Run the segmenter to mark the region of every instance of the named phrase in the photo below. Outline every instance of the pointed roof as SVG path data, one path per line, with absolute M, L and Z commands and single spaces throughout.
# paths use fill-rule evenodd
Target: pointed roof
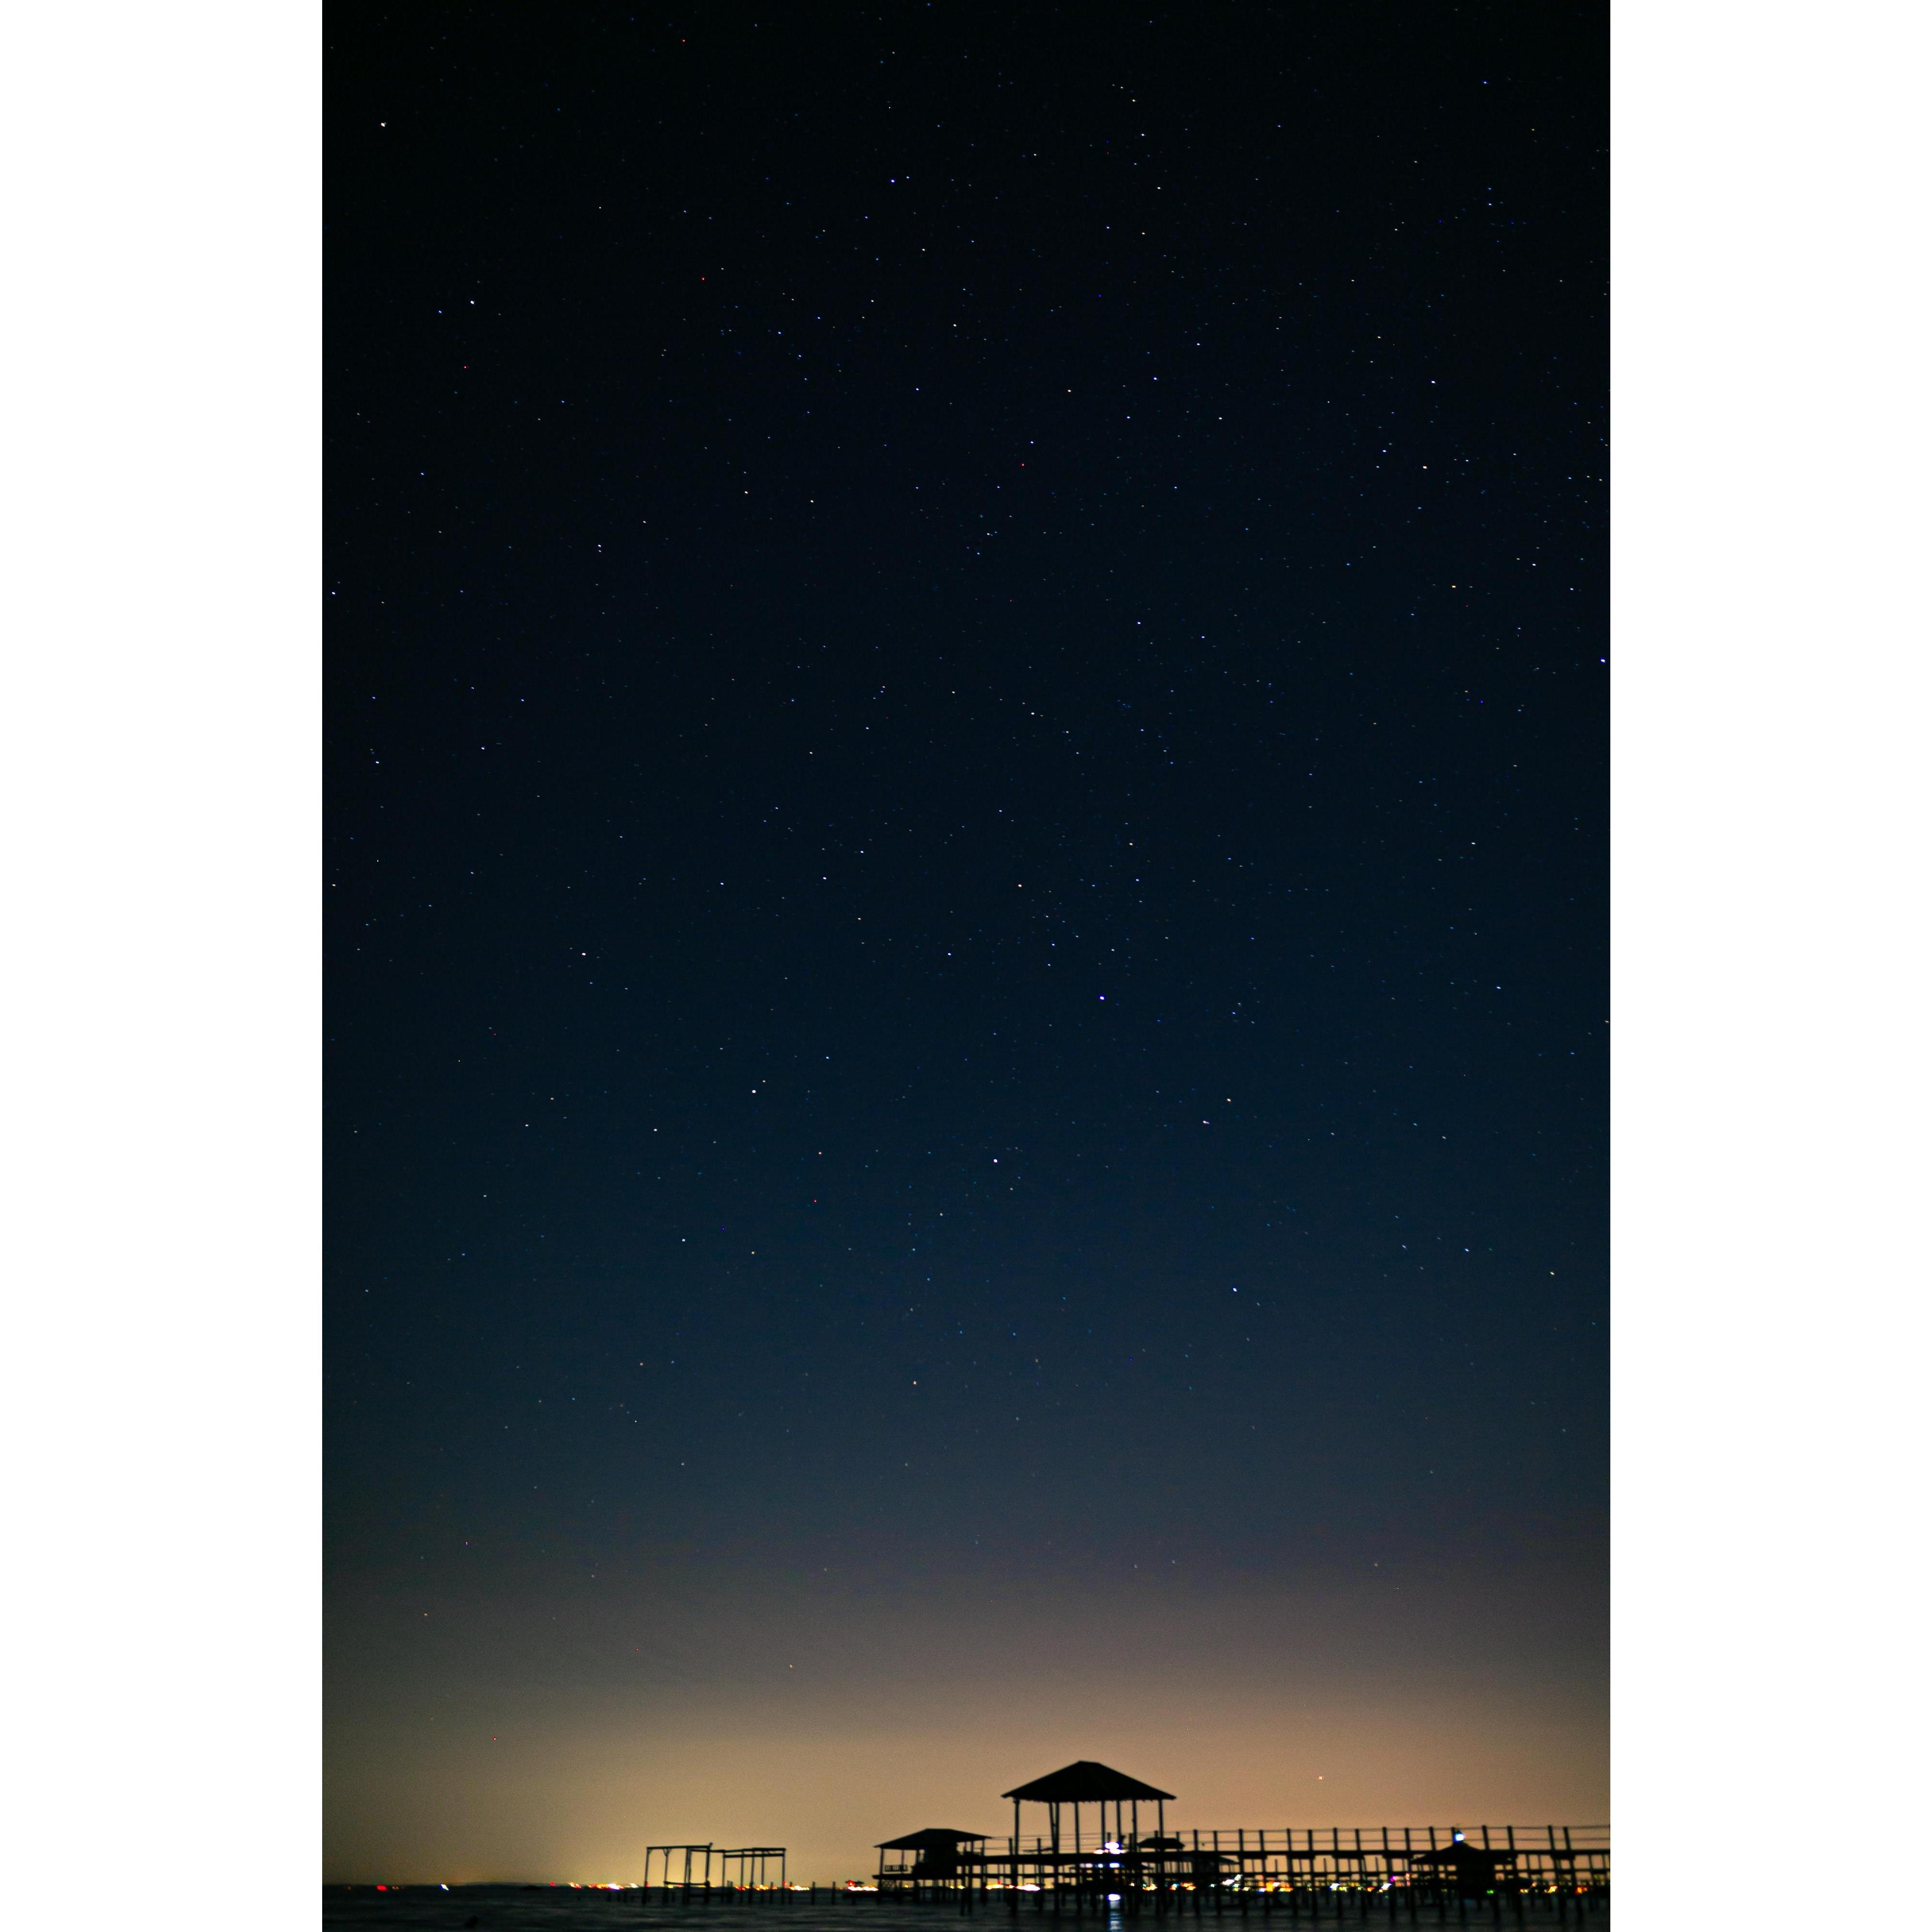
M 986 1835 L 945 1828 L 926 1828 L 902 1837 L 881 1843 L 874 1848 L 882 1850 L 946 1850 L 966 1842 L 985 1842 Z
M 1095 1761 L 1080 1760 L 1001 1795 L 1006 1798 L 1045 1803 L 1082 1803 L 1120 1800 L 1173 1800 L 1174 1794 L 1162 1791 Z
M 1485 1848 L 1468 1842 L 1466 1838 L 1458 1838 L 1445 1845 L 1431 1850 L 1413 1852 L 1408 1855 L 1414 1862 L 1430 1864 L 1459 1864 L 1480 1861 L 1495 1862 L 1514 1862 L 1516 1854 L 1513 1850 Z

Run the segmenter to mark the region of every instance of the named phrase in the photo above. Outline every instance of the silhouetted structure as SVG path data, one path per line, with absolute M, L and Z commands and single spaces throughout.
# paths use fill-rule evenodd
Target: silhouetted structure
M 1144 1799 L 1156 1808 L 1156 1836 L 1164 1831 L 1164 1805 L 1174 1796 L 1095 1761 L 1079 1760 L 1003 1794 L 1014 1806 L 1012 1855 L 1016 1869 L 1020 1858 L 1022 1804 L 1036 1802 L 1046 1807 L 1048 1815 L 1051 1869 L 1056 1883 L 1060 1875 L 1062 1857 L 1069 1850 L 1063 1840 L 1063 1814 L 1069 1807 L 1072 1813 L 1072 1876 L 1104 1876 L 1121 1868 L 1108 1861 L 1124 1859 L 1129 1840 L 1139 1837 L 1138 1804 Z M 1088 1874 L 1082 1817 L 1082 1806 L 1096 1808 L 1098 1833 L 1094 1849 L 1100 1870 Z M 1114 1811 L 1112 1832 L 1108 1831 L 1107 1808 L 1111 1803 Z
M 786 1883 L 787 1848 L 772 1845 L 725 1848 L 706 1842 L 647 1846 L 643 1889 L 649 1891 L 652 1861 L 661 1856 L 663 1862 L 660 1882 L 667 1891 L 676 1885 L 686 1892 L 712 1888 L 712 1861 L 717 1862 L 719 1886 L 729 1889 L 761 1888 L 770 1884 L 769 1864 L 775 1860 L 779 1865 L 778 1885 L 782 1888 Z M 679 1880 L 672 1876 L 674 1854 L 682 1854 L 682 1876 Z
M 986 1834 L 932 1826 L 880 1843 L 877 1887 L 854 1889 L 928 1904 L 944 1898 L 964 1915 L 994 1905 L 1015 1914 L 1030 1900 L 1035 1912 L 1103 1910 L 1111 1913 L 1285 1918 L 1290 1928 L 1370 1921 L 1468 1925 L 1473 1902 L 1496 1926 L 1576 1924 L 1609 1906 L 1610 1870 L 1608 1826 L 1336 1827 L 1166 1831 L 1164 1811 L 1173 1795 L 1092 1761 L 1081 1761 L 1002 1794 L 1015 1804 L 1015 1830 L 1006 1848 L 995 1850 Z M 658 1896 L 784 1904 L 784 1848 L 691 1844 L 647 1847 L 645 1901 L 654 1865 L 661 1874 Z M 1020 1832 L 1023 1804 L 1046 1806 L 1048 1830 L 1028 1840 Z M 1140 1802 L 1153 1804 L 1160 1828 L 1143 1836 L 1138 1828 Z M 766 1861 L 780 1864 L 780 1885 L 770 1888 Z
M 1393 1919 L 1428 1905 L 1432 1911 L 1466 1912 L 1472 1898 L 1523 1922 L 1548 1910 L 1558 1918 L 1608 1905 L 1610 1879 L 1608 1827 L 1488 1827 L 1273 1828 L 1140 1833 L 1131 1827 L 1136 1781 L 1104 1766 L 1074 1766 L 1005 1796 L 1048 1805 L 1049 1832 L 1028 1838 L 1016 1831 L 1004 1850 L 976 1850 L 962 1840 L 957 1880 L 935 1884 L 969 1912 L 1000 1893 L 1008 1910 L 1082 1910 L 1090 1902 L 1127 1913 L 1286 1914 L 1291 1920 L 1362 1917 L 1373 1901 Z M 1106 1821 L 1090 1844 L 1083 1815 L 1070 1834 L 1066 1814 L 1078 1795 Z M 1169 1796 L 1139 1785 L 1161 1813 Z
M 1496 1850 L 1470 1844 L 1460 1829 L 1454 1829 L 1448 1844 L 1414 1855 L 1411 1863 L 1420 1872 L 1431 1875 L 1438 1885 L 1461 1899 L 1482 1899 L 1496 1892 L 1502 1869 L 1515 1866 L 1514 1850 Z
M 878 1845 L 880 1857 L 876 1880 L 881 1892 L 918 1892 L 924 1885 L 952 1885 L 962 1876 L 961 1852 L 964 1845 L 985 1844 L 987 1835 L 944 1828 L 927 1828 Z
M 1130 1847 L 1138 1836 L 1138 1804 L 1144 1800 L 1155 1804 L 1160 1819 L 1171 1794 L 1096 1762 L 1082 1760 L 1003 1794 L 1014 1806 L 1013 1832 L 1006 1852 L 962 1853 L 961 1876 L 965 1888 L 984 1892 L 996 1883 L 1013 1891 L 1087 1893 L 1142 1883 L 1142 1859 Z M 1023 1804 L 1038 1803 L 1047 1809 L 1048 1830 L 1027 1847 L 1021 1830 Z M 1090 1840 L 1084 1813 L 1090 1806 L 1095 1827 Z M 1070 1841 L 1065 1828 L 1070 1809 Z

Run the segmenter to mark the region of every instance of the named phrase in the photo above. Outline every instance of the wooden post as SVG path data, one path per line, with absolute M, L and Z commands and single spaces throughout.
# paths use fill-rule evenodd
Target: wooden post
M 1016 1798 L 1014 1801 L 1014 1821 L 1011 1844 L 1011 1856 L 1009 1872 L 1009 1901 L 1010 1911 L 1017 1915 L 1018 1906 L 1020 1801 Z

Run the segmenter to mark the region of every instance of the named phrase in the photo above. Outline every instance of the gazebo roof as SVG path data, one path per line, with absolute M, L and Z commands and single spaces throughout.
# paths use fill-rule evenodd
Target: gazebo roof
M 945 1828 L 927 1828 L 891 1840 L 883 1841 L 874 1848 L 882 1850 L 947 1850 L 964 1842 L 984 1842 L 987 1835 Z
M 1160 1790 L 1095 1761 L 1080 1760 L 1001 1795 L 1008 1799 L 1045 1803 L 1077 1803 L 1135 1800 L 1173 1800 L 1174 1794 Z
M 1484 1860 L 1497 1862 L 1512 1862 L 1516 1856 L 1513 1850 L 1486 1848 L 1469 1843 L 1466 1839 L 1457 1838 L 1444 1846 L 1408 1854 L 1416 1863 L 1456 1863 L 1472 1860 Z

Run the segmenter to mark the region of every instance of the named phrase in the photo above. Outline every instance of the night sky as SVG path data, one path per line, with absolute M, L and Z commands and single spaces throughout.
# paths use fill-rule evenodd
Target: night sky
M 1600 8 L 979 6 L 332 9 L 326 88 L 328 1876 L 634 1878 L 647 1840 L 786 1842 L 795 1877 L 856 1874 L 875 1840 L 931 1823 L 998 1830 L 1008 1785 L 1089 1756 L 1179 1792 L 1169 1821 L 1196 1826 L 1606 1819 L 1606 24 Z

